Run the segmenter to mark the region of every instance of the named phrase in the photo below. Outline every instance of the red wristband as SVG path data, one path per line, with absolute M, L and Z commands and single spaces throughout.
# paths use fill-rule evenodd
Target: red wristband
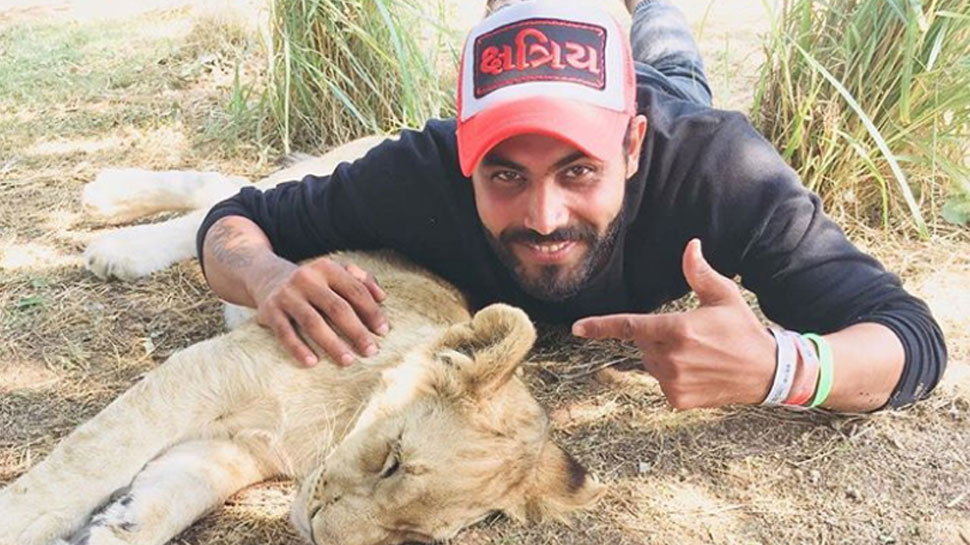
M 799 356 L 798 362 L 799 366 L 794 384 L 789 396 L 783 404 L 804 406 L 811 400 L 817 386 L 820 367 L 818 356 L 809 341 L 795 332 L 787 332 L 793 337 Z

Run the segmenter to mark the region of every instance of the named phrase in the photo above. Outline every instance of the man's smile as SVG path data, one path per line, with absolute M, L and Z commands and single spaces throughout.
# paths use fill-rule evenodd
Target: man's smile
M 579 249 L 579 241 L 570 240 L 566 241 L 539 243 L 519 242 L 514 243 L 520 258 L 523 262 L 547 265 L 556 264 L 563 264 L 571 259 Z

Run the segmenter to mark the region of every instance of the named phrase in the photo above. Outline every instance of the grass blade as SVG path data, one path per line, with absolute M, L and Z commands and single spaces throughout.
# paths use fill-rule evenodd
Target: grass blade
M 796 43 L 792 43 L 806 62 L 832 85 L 849 105 L 864 125 L 870 136 L 875 142 L 891 169 L 905 200 L 913 220 L 921 236 L 925 238 L 929 235 L 928 228 L 910 187 L 905 174 L 900 167 L 893 153 L 889 148 L 879 131 L 851 93 L 844 86 L 840 81 L 836 78 L 809 53 Z

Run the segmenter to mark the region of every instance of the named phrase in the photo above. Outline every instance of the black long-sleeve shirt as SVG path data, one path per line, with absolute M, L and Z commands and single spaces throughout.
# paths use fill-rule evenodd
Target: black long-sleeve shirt
M 927 395 L 939 381 L 946 364 L 946 350 L 941 331 L 924 303 L 904 291 L 897 276 L 886 271 L 877 260 L 857 250 L 822 210 L 819 198 L 805 189 L 795 173 L 739 113 L 722 111 L 683 101 L 646 86 L 639 87 L 638 108 L 649 120 L 638 173 L 628 182 L 623 211 L 623 227 L 608 263 L 577 296 L 563 302 L 538 301 L 522 291 L 487 243 L 475 206 L 471 181 L 459 171 L 454 121 L 431 121 L 421 132 L 405 131 L 397 141 L 387 141 L 356 162 L 340 164 L 331 176 L 311 176 L 262 192 L 250 187 L 212 208 L 198 234 L 199 251 L 208 228 L 221 217 L 238 214 L 255 222 L 266 234 L 277 254 L 294 262 L 336 250 L 392 248 L 460 287 L 476 307 L 501 300 L 521 307 L 537 320 L 566 323 L 581 317 L 621 312 L 647 312 L 690 291 L 681 269 L 682 252 L 690 238 L 701 238 L 707 259 L 722 275 L 741 277 L 743 285 L 755 293 L 766 316 L 787 329 L 826 334 L 863 321 L 884 324 L 900 338 L 905 351 L 905 367 L 888 405 L 901 407 Z

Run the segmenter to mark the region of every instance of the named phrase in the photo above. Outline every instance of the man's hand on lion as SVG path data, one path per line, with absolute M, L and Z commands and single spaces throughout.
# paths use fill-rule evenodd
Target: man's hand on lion
M 356 265 L 344 265 L 324 257 L 298 265 L 283 260 L 253 294 L 257 308 L 257 319 L 259 323 L 271 329 L 289 353 L 299 361 L 310 367 L 318 362 L 317 357 L 302 337 L 300 332 L 320 347 L 336 362 L 342 365 L 350 365 L 356 358 L 340 335 L 351 342 L 360 355 L 373 356 L 379 350 L 374 334 L 383 336 L 390 330 L 379 304 L 386 296 L 374 277 Z
M 682 266 L 686 280 L 697 295 L 701 306 L 688 312 L 664 314 L 620 314 L 588 318 L 577 321 L 572 328 L 575 335 L 592 339 L 612 338 L 636 343 L 642 353 L 645 370 L 656 378 L 669 403 L 676 408 L 712 407 L 733 404 L 757 404 L 764 399 L 770 387 L 775 367 L 775 344 L 771 335 L 744 300 L 736 284 L 713 269 L 703 257 L 700 241 L 694 239 L 685 248 Z

